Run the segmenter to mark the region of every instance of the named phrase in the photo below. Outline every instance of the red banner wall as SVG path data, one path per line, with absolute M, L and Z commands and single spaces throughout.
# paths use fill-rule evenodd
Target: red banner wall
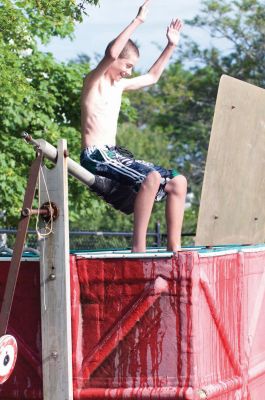
M 165 258 L 152 257 L 139 259 L 121 258 L 99 258 L 87 259 L 75 255 L 71 255 L 71 285 L 74 399 L 202 399 L 237 400 L 241 399 L 262 400 L 265 387 L 265 315 L 263 311 L 265 306 L 265 250 L 252 248 L 210 252 L 184 251 L 173 257 Z M 39 263 L 27 261 L 22 263 L 8 330 L 18 340 L 18 358 L 15 370 L 7 382 L 0 386 L 0 399 L 42 399 L 40 306 L 39 281 Z M 0 261 L 0 297 L 2 298 L 8 270 L 9 261 Z

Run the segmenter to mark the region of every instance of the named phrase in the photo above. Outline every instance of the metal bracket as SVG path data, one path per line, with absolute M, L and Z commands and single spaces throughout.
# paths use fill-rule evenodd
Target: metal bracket
M 48 223 L 48 222 L 52 220 L 54 221 L 58 218 L 59 214 L 59 209 L 55 203 L 53 202 L 44 202 L 40 208 L 41 209 L 36 209 L 26 208 L 22 209 L 21 214 L 22 217 L 27 217 L 33 215 L 40 215 L 44 221 Z

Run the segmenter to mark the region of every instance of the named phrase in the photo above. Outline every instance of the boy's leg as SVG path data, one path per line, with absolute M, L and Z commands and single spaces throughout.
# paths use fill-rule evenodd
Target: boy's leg
M 172 179 L 166 184 L 165 189 L 167 193 L 166 206 L 167 235 L 168 239 L 167 244 L 167 250 L 175 252 L 181 248 L 181 232 L 184 213 L 186 193 L 187 193 L 187 182 L 186 178 L 182 175 L 178 175 Z
M 146 252 L 146 237 L 148 225 L 155 198 L 160 185 L 161 177 L 159 173 L 155 171 L 148 173 L 146 178 L 141 185 L 141 186 L 136 198 L 134 208 L 134 224 L 133 243 L 132 252 Z
M 140 188 L 134 203 L 134 219 L 133 252 L 145 252 L 146 248 L 146 236 L 148 224 L 155 198 L 161 182 L 161 174 L 154 170 L 153 164 L 144 162 L 140 160 L 134 160 L 133 156 L 124 152 L 124 150 L 105 146 L 101 149 L 93 148 L 92 149 L 86 148 L 81 154 L 81 165 L 93 173 L 118 182 L 122 185 L 130 185 L 134 187 L 140 184 Z

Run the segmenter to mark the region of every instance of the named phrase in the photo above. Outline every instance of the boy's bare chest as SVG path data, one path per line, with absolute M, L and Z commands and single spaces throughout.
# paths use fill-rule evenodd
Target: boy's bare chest
M 116 85 L 106 85 L 98 83 L 89 87 L 84 87 L 83 92 L 82 101 L 82 105 L 83 113 L 92 118 L 104 118 L 109 120 L 116 119 L 118 115 L 120 110 L 122 94 L 122 90 L 120 86 Z
M 108 109 L 112 109 L 114 111 L 117 107 L 120 108 L 122 93 L 117 87 L 108 87 L 106 88 L 100 88 L 95 99 L 96 102 L 99 107 L 101 106 Z

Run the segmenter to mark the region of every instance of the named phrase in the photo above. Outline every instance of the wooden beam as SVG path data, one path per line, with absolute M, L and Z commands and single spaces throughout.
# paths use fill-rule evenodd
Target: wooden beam
M 58 144 L 58 156 L 56 166 L 51 170 L 43 167 L 43 174 L 40 172 L 40 184 L 39 189 L 40 205 L 49 201 L 55 203 L 59 210 L 59 217 L 48 226 L 52 228 L 52 233 L 41 241 L 40 269 L 41 283 L 41 308 L 42 342 L 43 384 L 43 400 L 73 400 L 72 373 L 72 353 L 71 330 L 70 291 L 69 246 L 68 190 L 67 148 L 65 140 L 60 140 Z

